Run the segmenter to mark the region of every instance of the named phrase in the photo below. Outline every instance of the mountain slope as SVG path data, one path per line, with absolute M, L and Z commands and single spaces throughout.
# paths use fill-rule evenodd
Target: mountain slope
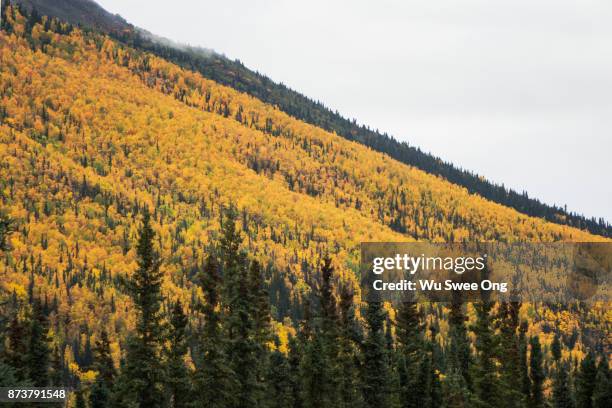
M 20 0 L 13 3 L 22 5 L 28 10 L 34 10 L 41 15 L 54 16 L 76 25 L 80 25 L 109 33 L 113 32 L 117 33 L 127 31 L 132 31 L 133 27 L 122 18 L 120 16 L 111 14 L 100 6 L 93 0 Z
M 525 214 L 545 219 L 549 221 L 588 230 L 596 234 L 612 237 L 612 226 L 603 219 L 590 219 L 574 213 L 569 213 L 560 207 L 547 205 L 536 199 L 530 198 L 525 192 L 519 193 L 488 181 L 480 175 L 459 168 L 404 142 L 400 142 L 389 136 L 357 124 L 355 120 L 349 120 L 327 108 L 319 102 L 314 101 L 280 84 L 275 83 L 265 76 L 250 70 L 238 61 L 231 61 L 223 56 L 210 51 L 187 47 L 178 48 L 141 30 L 126 25 L 117 27 L 117 17 L 107 12 L 101 14 L 99 5 L 92 6 L 92 16 L 96 16 L 94 24 L 79 13 L 69 10 L 82 10 L 88 0 L 61 0 L 62 7 L 55 7 L 55 2 L 48 0 L 19 0 L 18 3 L 34 4 L 49 15 L 58 17 L 74 24 L 81 24 L 102 29 L 116 38 L 130 45 L 152 52 L 185 68 L 197 71 L 206 77 L 215 81 L 251 95 L 265 102 L 277 106 L 286 113 L 306 122 L 338 134 L 349 140 L 356 141 L 386 154 L 399 161 L 419 168 L 429 173 L 443 177 L 451 182 L 465 187 L 469 192 L 479 194 L 485 198 L 513 208 Z
M 197 306 L 202 292 L 192 283 L 222 223 L 223 209 L 232 203 L 238 206 L 245 248 L 265 266 L 278 330 L 291 330 L 292 322 L 300 318 L 300 305 L 317 282 L 317 267 L 324 254 L 332 254 L 342 282 L 355 283 L 359 242 L 408 240 L 455 241 L 467 240 L 596 241 L 605 239 L 577 229 L 545 222 L 487 200 L 445 180 L 396 161 L 383 154 L 296 119 L 270 105 L 149 54 L 125 46 L 97 33 L 72 30 L 54 20 L 31 24 L 17 12 L 0 32 L 0 198 L 12 217 L 18 220 L 18 232 L 10 236 L 13 249 L 0 264 L 0 295 L 25 301 L 33 296 L 47 299 L 54 334 L 67 348 L 68 362 L 76 360 L 86 366 L 81 354 L 94 331 L 107 326 L 118 354 L 135 319 L 122 280 L 136 269 L 135 238 L 143 207 L 151 208 L 163 262 L 164 292 L 172 300 L 179 299 L 191 310 Z

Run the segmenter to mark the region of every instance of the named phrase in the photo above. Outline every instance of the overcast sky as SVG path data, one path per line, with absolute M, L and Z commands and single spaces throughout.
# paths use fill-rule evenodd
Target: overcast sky
M 480 174 L 549 203 L 567 204 L 569 210 L 612 220 L 612 14 L 612 0 L 386 0 L 368 1 L 354 0 L 264 1 L 198 0 L 98 0 L 103 7 L 152 32 L 177 41 L 214 49 L 307 95 L 348 116 Z

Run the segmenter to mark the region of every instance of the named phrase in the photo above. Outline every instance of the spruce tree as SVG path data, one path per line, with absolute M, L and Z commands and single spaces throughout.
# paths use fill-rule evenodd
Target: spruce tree
M 574 405 L 569 384 L 568 374 L 569 368 L 559 360 L 558 360 L 555 366 L 555 371 L 553 380 L 552 403 L 553 408 L 573 408 Z
M 256 383 L 257 385 L 254 391 L 257 406 L 264 406 L 266 397 L 265 380 L 270 356 L 269 345 L 272 339 L 271 318 L 270 313 L 269 296 L 265 284 L 265 280 L 260 265 L 257 261 L 252 261 L 248 273 L 248 287 L 250 306 L 250 316 L 249 318 L 252 323 L 253 338 L 255 345 L 254 356 L 256 361 L 255 370 Z
M 164 368 L 161 361 L 162 344 L 165 337 L 165 326 L 161 310 L 162 296 L 161 292 L 162 274 L 160 270 L 161 259 L 153 246 L 155 238 L 148 209 L 145 209 L 137 245 L 137 258 L 138 268 L 133 274 L 127 285 L 130 294 L 137 313 L 137 320 L 135 332 L 128 340 L 126 362 L 122 380 L 122 389 L 118 396 L 118 404 L 122 406 L 136 406 L 142 408 L 154 408 L 163 406 L 165 397 L 164 392 Z
M 363 406 L 363 398 L 361 392 L 362 386 L 359 373 L 361 357 L 360 348 L 362 341 L 362 336 L 355 315 L 354 294 L 347 286 L 343 286 L 340 295 L 339 309 L 340 313 L 339 352 L 339 365 L 340 369 L 339 382 L 340 398 L 339 407 L 350 408 L 358 408 Z
M 28 351 L 28 336 L 29 328 L 26 326 L 31 325 L 20 317 L 18 311 L 15 311 L 13 316 L 8 325 L 6 334 L 7 344 L 3 354 L 6 361 L 14 370 L 15 379 L 19 382 L 23 381 L 29 378 L 27 357 L 28 358 L 27 349 Z
M 289 351 L 288 353 L 289 375 L 290 386 L 291 392 L 292 408 L 303 408 L 301 389 L 301 382 L 300 369 L 303 356 L 302 343 L 295 336 L 290 336 L 288 342 Z
M 470 346 L 466 324 L 466 317 L 464 309 L 462 296 L 460 292 L 456 291 L 452 293 L 452 300 L 448 319 L 449 325 L 449 335 L 450 339 L 449 344 L 448 361 L 449 369 L 460 375 L 462 379 L 453 379 L 454 383 L 458 384 L 459 388 L 453 388 L 456 390 L 462 390 L 467 389 L 469 392 L 472 388 L 472 380 L 470 374 L 471 357 Z M 463 399 L 469 399 L 465 395 Z
M 384 325 L 386 318 L 386 313 L 381 302 L 368 302 L 365 314 L 366 336 L 363 346 L 363 394 L 366 407 L 371 408 L 387 407 L 389 404 L 389 395 L 388 391 L 389 377 L 389 371 L 388 362 L 386 354 L 385 341 Z
M 254 338 L 254 323 L 252 319 L 252 299 L 248 279 L 248 264 L 246 255 L 240 248 L 242 241 L 241 235 L 236 227 L 237 213 L 235 207 L 231 206 L 225 213 L 222 235 L 220 242 L 220 249 L 224 282 L 224 297 L 226 350 L 229 367 L 233 373 L 236 386 L 234 393 L 236 397 L 235 407 L 257 407 L 260 400 L 259 396 L 261 389 L 257 376 L 260 371 L 257 359 L 257 344 Z
M 90 408 L 102 408 L 109 407 L 111 395 L 113 389 L 116 373 L 110 349 L 110 343 L 107 331 L 103 329 L 93 348 L 94 360 L 94 370 L 97 371 L 96 381 L 92 386 L 89 397 Z
M 483 300 L 473 305 L 476 312 L 476 322 L 471 328 L 476 337 L 475 345 L 477 361 L 474 370 L 474 391 L 477 399 L 483 406 L 490 407 L 495 407 L 500 405 L 500 390 L 496 368 L 497 362 L 498 339 L 493 329 L 491 313 L 493 303 L 487 300 Z
M 48 320 L 38 299 L 34 299 L 32 309 L 32 316 L 29 337 L 29 344 L 26 358 L 29 377 L 34 387 L 44 387 L 48 385 L 49 381 L 50 353 L 48 331 Z
M 421 318 L 416 301 L 408 301 L 401 302 L 396 318 L 396 331 L 398 344 L 399 364 L 400 392 L 400 399 L 402 407 L 409 408 L 416 408 L 424 406 L 427 393 L 427 389 L 422 388 L 423 383 L 428 383 L 428 373 L 423 373 L 424 344 L 423 333 L 424 326 L 421 322 Z M 422 374 L 427 377 L 421 378 Z
M 530 341 L 530 367 L 531 389 L 529 402 L 528 406 L 531 408 L 542 408 L 544 404 L 543 384 L 545 379 L 543 368 L 543 356 L 538 336 L 533 336 Z
M 291 375 L 291 368 L 287 358 L 278 348 L 278 341 L 277 341 L 275 350 L 271 353 L 268 364 L 266 378 L 267 389 L 266 390 L 267 408 L 288 408 L 292 407 L 294 403 Z
M 198 276 L 200 286 L 204 294 L 204 301 L 201 308 L 204 320 L 203 330 L 199 333 L 198 346 L 199 350 L 194 381 L 197 398 L 196 405 L 202 408 L 226 408 L 232 406 L 234 397 L 232 380 L 234 376 L 229 367 L 225 352 L 225 340 L 221 326 L 221 317 L 219 308 L 221 295 L 221 279 L 218 269 L 218 265 L 213 256 L 208 256 L 204 266 Z
M 576 398 L 577 408 L 593 408 L 593 396 L 595 388 L 597 374 L 597 370 L 595 358 L 592 352 L 589 352 L 580 364 L 580 368 L 576 380 Z
M 188 351 L 188 347 L 186 339 L 186 329 L 188 321 L 179 300 L 174 305 L 170 318 L 170 327 L 168 339 L 168 344 L 165 351 L 167 376 L 166 387 L 166 396 L 169 401 L 169 407 L 178 408 L 186 408 L 191 406 L 192 402 L 192 393 L 190 375 L 185 362 L 185 357 Z
M 321 269 L 321 282 L 316 294 L 319 302 L 319 314 L 315 320 L 315 325 L 313 329 L 313 337 L 305 349 L 306 364 L 308 367 L 305 372 L 308 377 L 305 382 L 307 385 L 305 389 L 305 402 L 322 407 L 337 407 L 339 403 L 339 383 L 338 344 L 339 328 L 337 302 L 332 282 L 334 270 L 330 258 L 326 257 L 323 261 Z
M 512 408 L 524 406 L 525 400 L 521 391 L 521 380 L 520 369 L 521 365 L 520 344 L 518 332 L 520 323 L 519 318 L 519 313 L 521 305 L 519 302 L 503 302 L 498 305 L 497 322 L 497 326 L 499 329 L 499 353 L 498 360 L 501 364 L 500 375 L 500 382 L 504 405 Z
M 524 401 L 528 401 L 530 397 L 531 389 L 531 381 L 529 375 L 529 370 L 527 358 L 528 350 L 528 345 L 526 333 L 527 333 L 528 325 L 525 321 L 520 324 L 519 329 L 519 371 L 521 384 L 520 387 L 521 393 Z
M 15 221 L 9 216 L 5 210 L 0 209 L 0 251 L 9 251 L 8 238 L 11 233 L 15 231 Z M 4 23 L 5 18 L 3 13 L 2 19 Z
M 610 373 L 608 360 L 606 355 L 602 355 L 599 363 L 595 380 L 595 384 L 593 388 L 592 405 L 593 408 L 609 408 L 612 402 L 612 378 Z

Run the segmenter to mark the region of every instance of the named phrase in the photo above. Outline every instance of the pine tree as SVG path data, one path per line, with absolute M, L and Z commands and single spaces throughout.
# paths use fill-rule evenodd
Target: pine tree
M 220 248 L 224 282 L 225 333 L 227 341 L 225 341 L 228 364 L 235 377 L 236 386 L 235 393 L 236 399 L 235 408 L 258 406 L 260 387 L 257 380 L 257 375 L 260 370 L 257 359 L 257 344 L 254 338 L 254 323 L 251 319 L 252 315 L 251 293 L 248 282 L 248 264 L 245 253 L 239 249 L 242 242 L 241 235 L 236 227 L 237 213 L 235 207 L 231 206 L 225 213 Z
M 355 318 L 355 309 L 353 292 L 347 286 L 343 286 L 340 295 L 339 309 L 340 313 L 339 354 L 339 365 L 340 369 L 339 382 L 340 398 L 339 407 L 350 408 L 358 408 L 363 406 L 363 398 L 361 392 L 362 387 L 359 374 L 361 357 L 360 352 L 360 347 L 362 340 L 358 324 Z
M 29 343 L 26 360 L 27 361 L 28 373 L 33 385 L 37 387 L 44 387 L 48 385 L 49 381 L 50 354 L 48 332 L 48 320 L 38 299 L 34 299 L 32 309 L 32 316 L 29 337 Z
M 580 364 L 580 368 L 576 380 L 576 402 L 578 408 L 593 408 L 593 396 L 595 388 L 597 373 L 595 358 L 592 352 L 589 352 Z
M 555 370 L 553 382 L 552 403 L 553 408 L 573 408 L 574 405 L 569 385 L 568 374 L 569 368 L 559 360 L 558 360 L 555 366 Z
M 503 393 L 503 404 L 513 408 L 523 406 L 524 399 L 521 390 L 521 383 L 520 368 L 521 364 L 520 345 L 518 333 L 519 325 L 519 313 L 521 305 L 519 302 L 503 302 L 498 305 L 497 320 L 497 326 L 499 329 L 499 353 L 498 360 L 501 364 L 500 377 L 501 392 Z
M 476 312 L 476 322 L 471 328 L 476 337 L 475 344 L 476 354 L 477 360 L 474 369 L 474 390 L 477 400 L 486 407 L 500 406 L 500 388 L 496 368 L 498 351 L 498 339 L 493 330 L 491 312 L 494 303 L 484 300 L 474 304 L 474 308 Z
M 170 318 L 170 327 L 168 339 L 168 344 L 165 351 L 167 364 L 166 396 L 169 400 L 169 406 L 175 408 L 186 408 L 191 406 L 192 402 L 192 394 L 190 374 L 185 363 L 185 357 L 188 351 L 186 336 L 187 318 L 179 300 L 174 305 Z
M 531 408 L 540 408 L 544 406 L 543 384 L 545 379 L 543 368 L 543 357 L 538 336 L 533 336 L 530 341 L 530 367 L 531 389 L 529 402 L 528 406 Z
M 252 261 L 248 273 L 248 287 L 250 303 L 250 317 L 253 327 L 253 337 L 255 344 L 254 356 L 256 360 L 255 373 L 256 380 L 255 397 L 258 406 L 263 406 L 266 398 L 265 386 L 265 378 L 270 356 L 269 345 L 272 339 L 269 297 L 265 284 L 265 280 L 260 265 L 257 261 Z
M 198 407 L 207 408 L 226 408 L 232 406 L 233 400 L 233 381 L 234 375 L 228 366 L 225 350 L 224 339 L 221 326 L 221 317 L 219 309 L 220 302 L 221 280 L 218 269 L 218 265 L 213 256 L 208 256 L 204 266 L 198 276 L 200 285 L 204 294 L 204 302 L 201 307 L 204 320 L 204 326 L 198 341 L 199 350 L 194 381 L 197 398 L 196 403 Z
M 87 407 L 84 396 L 83 395 L 83 391 L 79 388 L 75 393 L 75 408 L 87 408 Z M 93 405 L 90 407 L 93 408 Z
M 602 355 L 599 363 L 594 385 L 592 398 L 593 408 L 609 408 L 612 401 L 612 378 L 610 373 L 608 360 L 606 355 Z
M 529 370 L 527 358 L 528 347 L 526 334 L 528 325 L 525 321 L 520 324 L 519 329 L 519 369 L 521 384 L 520 388 L 522 396 L 524 401 L 526 401 L 530 398 L 531 388 L 531 381 L 529 375 Z
M 387 407 L 389 404 L 389 395 L 388 391 L 389 377 L 389 370 L 385 347 L 385 340 L 384 325 L 386 318 L 386 313 L 383 308 L 382 303 L 378 302 L 369 302 L 365 313 L 366 333 L 366 337 L 363 346 L 363 394 L 366 407 L 371 408 Z
M 9 246 L 7 241 L 10 234 L 15 231 L 15 221 L 7 214 L 5 210 L 0 210 L 0 251 L 9 251 Z M 3 14 L 3 23 L 5 19 Z
M 6 361 L 14 370 L 15 379 L 20 382 L 29 378 L 27 357 L 28 343 L 28 333 L 29 329 L 27 328 L 28 322 L 24 322 L 20 317 L 18 312 L 16 310 L 8 325 L 6 335 L 7 343 L 6 348 L 4 351 L 4 357 Z
M 399 357 L 400 399 L 402 407 L 409 408 L 424 407 L 427 393 L 427 389 L 422 388 L 423 383 L 427 383 L 428 378 L 421 378 L 424 353 L 423 326 L 418 308 L 417 303 L 412 301 L 406 301 L 401 304 L 397 313 L 396 322 L 396 332 L 397 336 Z
M 462 377 L 461 379 L 452 380 L 457 384 L 459 388 L 455 387 L 455 391 L 467 389 L 469 392 L 472 388 L 472 380 L 470 374 L 471 357 L 470 346 L 466 324 L 467 319 L 465 315 L 461 293 L 455 290 L 452 295 L 451 308 L 449 314 L 449 334 L 450 340 L 448 356 L 448 364 L 451 371 L 454 371 Z M 464 399 L 468 399 L 467 394 Z
M 330 258 L 326 257 L 321 268 L 321 284 L 317 291 L 320 313 L 315 322 L 316 323 L 310 343 L 306 345 L 306 364 L 311 366 L 304 373 L 310 377 L 307 381 L 305 401 L 321 407 L 337 407 L 339 403 L 339 383 L 338 346 L 339 326 L 337 304 L 332 281 L 334 270 Z
M 300 369 L 303 356 L 302 348 L 302 344 L 296 337 L 290 336 L 288 342 L 289 351 L 288 353 L 289 375 L 290 386 L 291 392 L 292 408 L 303 408 L 301 389 L 301 382 Z
M 152 408 L 164 406 L 164 370 L 161 360 L 162 343 L 165 336 L 165 326 L 161 312 L 162 295 L 161 290 L 162 274 L 160 270 L 160 258 L 153 246 L 155 234 L 152 228 L 149 211 L 145 208 L 137 246 L 138 267 L 128 283 L 128 288 L 137 313 L 137 320 L 135 333 L 128 340 L 126 363 L 119 394 L 117 404 L 121 406 L 128 406 L 135 405 L 142 408 Z
M 291 368 L 286 356 L 278 350 L 278 341 L 276 341 L 276 348 L 271 354 L 268 364 L 266 376 L 267 390 L 266 394 L 267 398 L 267 408 L 288 408 L 292 407 L 294 403 L 291 376 Z

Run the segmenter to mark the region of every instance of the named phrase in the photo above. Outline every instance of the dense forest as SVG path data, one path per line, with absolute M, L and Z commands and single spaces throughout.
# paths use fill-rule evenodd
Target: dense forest
M 407 303 L 396 309 L 387 304 L 363 302 L 357 280 L 360 241 L 607 241 L 601 236 L 528 216 L 475 195 L 468 190 L 290 116 L 278 108 L 101 34 L 4 5 L 0 38 L 0 302 L 0 384 L 69 385 L 75 389 L 70 406 L 87 407 L 189 406 L 222 407 L 494 407 L 603 407 L 610 399 L 610 312 L 608 304 L 471 304 Z
M 281 110 L 286 113 L 305 122 L 337 134 L 349 140 L 358 142 L 408 165 L 414 166 L 428 173 L 440 176 L 453 183 L 465 187 L 469 192 L 517 210 L 522 213 L 556 223 L 587 230 L 594 234 L 612 237 L 612 225 L 602 218 L 589 218 L 554 205 L 549 205 L 529 196 L 527 192 L 519 192 L 487 180 L 483 176 L 457 166 L 407 143 L 399 141 L 391 136 L 343 117 L 339 112 L 331 110 L 319 101 L 315 101 L 257 72 L 250 70 L 239 61 L 233 61 L 211 50 L 179 45 L 132 26 L 118 16 L 109 13 L 87 0 L 18 0 L 30 8 L 39 7 L 51 15 L 73 23 L 102 30 L 114 38 L 133 47 L 150 52 L 189 70 L 195 71 L 216 82 L 246 93 Z M 90 9 L 92 13 L 85 13 L 84 9 Z

